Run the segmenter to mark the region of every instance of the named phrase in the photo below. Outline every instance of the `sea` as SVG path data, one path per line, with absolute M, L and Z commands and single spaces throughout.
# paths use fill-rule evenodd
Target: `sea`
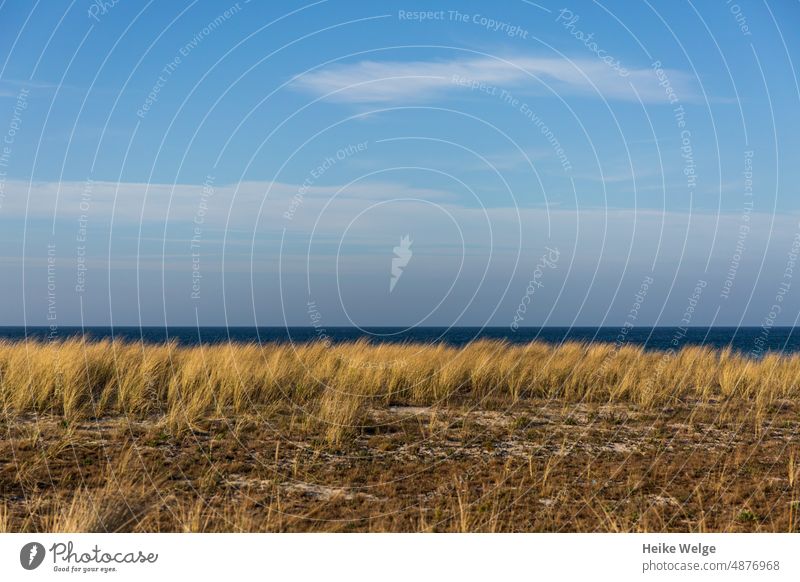
M 124 327 L 59 327 L 54 335 L 50 327 L 0 327 L 0 339 L 16 341 L 27 339 L 45 340 L 55 338 L 61 339 L 84 336 L 88 339 L 96 340 L 109 338 L 147 343 L 158 343 L 174 340 L 183 345 L 216 344 L 228 342 L 304 342 L 324 340 L 334 343 L 349 342 L 364 338 L 374 343 L 386 342 L 399 343 L 406 342 L 439 343 L 461 346 L 480 339 L 504 340 L 513 343 L 540 341 L 558 344 L 566 341 L 605 342 L 629 345 L 639 345 L 649 350 L 668 350 L 690 345 L 703 345 L 715 348 L 731 347 L 735 351 L 759 357 L 767 352 L 800 353 L 800 328 L 784 327 L 627 327 L 521 327 L 515 330 L 505 327 L 418 327 L 410 328 L 388 327 L 328 327 L 324 328 L 302 327 Z

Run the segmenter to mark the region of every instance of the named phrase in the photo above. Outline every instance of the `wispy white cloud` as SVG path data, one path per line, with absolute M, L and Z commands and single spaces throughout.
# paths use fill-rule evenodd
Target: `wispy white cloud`
M 146 223 L 150 225 L 168 222 L 193 222 L 201 212 L 204 224 L 213 227 L 250 225 L 261 212 L 264 219 L 279 218 L 293 205 L 297 208 L 313 208 L 318 211 L 335 196 L 333 207 L 359 208 L 382 201 L 400 198 L 412 198 L 443 203 L 454 200 L 456 196 L 449 191 L 388 182 L 359 182 L 349 185 L 316 185 L 308 186 L 279 182 L 249 181 L 236 184 L 214 184 L 204 191 L 203 185 L 96 181 L 28 182 L 10 179 L 5 186 L 6 196 L 0 209 L 0 218 L 51 220 L 73 221 L 85 216 L 91 224 L 106 223 L 112 219 L 116 222 L 126 224 Z M 296 212 L 295 225 L 302 218 L 313 219 L 307 212 Z
M 109 242 L 103 229 L 109 229 L 115 195 L 114 225 L 142 225 L 141 236 L 150 252 L 159 251 L 164 232 L 170 241 L 188 240 L 193 235 L 196 217 L 202 218 L 204 253 L 215 252 L 225 233 L 228 241 L 259 239 L 272 241 L 272 251 L 286 228 L 287 246 L 284 256 L 303 270 L 309 248 L 297 242 L 307 241 L 313 231 L 315 258 L 332 269 L 330 260 L 343 240 L 347 243 L 347 254 L 354 257 L 373 253 L 403 235 L 411 232 L 420 245 L 445 259 L 464 241 L 468 254 L 484 258 L 490 250 L 494 261 L 513 261 L 519 248 L 537 248 L 549 240 L 563 249 L 575 249 L 575 256 L 585 263 L 601 253 L 616 260 L 627 256 L 630 248 L 636 248 L 634 260 L 679 260 L 684 249 L 709 251 L 716 237 L 715 251 L 724 264 L 735 247 L 741 212 L 665 212 L 643 209 L 583 208 L 526 208 L 469 206 L 447 191 L 411 187 L 398 183 L 361 184 L 343 190 L 338 186 L 311 187 L 297 203 L 300 185 L 254 181 L 216 187 L 212 196 L 204 200 L 201 185 L 185 185 L 94 182 L 90 198 L 85 198 L 85 185 L 78 182 L 32 183 L 28 219 L 52 220 L 56 192 L 60 192 L 57 233 L 74 241 L 75 232 L 87 225 L 92 231 L 91 242 L 96 251 Z M 771 237 L 794 232 L 797 215 L 752 214 L 749 241 L 756 257 Z M 25 214 L 25 192 L 29 184 L 9 183 L 11 188 L 0 218 L 20 220 Z M 115 242 L 130 236 L 130 229 L 115 230 Z M 115 255 L 124 258 L 124 250 L 115 247 Z M 207 204 L 202 215 L 198 214 L 201 203 Z
M 599 60 L 582 58 L 569 60 L 543 57 L 519 57 L 499 58 L 481 57 L 469 59 L 414 61 L 361 61 L 353 63 L 332 65 L 297 77 L 292 83 L 295 88 L 337 101 L 356 103 L 393 103 L 434 99 L 458 90 L 471 90 L 458 81 L 469 84 L 476 83 L 520 93 L 552 94 L 548 88 L 558 94 L 580 94 L 612 99 L 636 100 L 636 93 L 646 102 L 667 102 L 667 97 L 653 70 L 649 68 L 630 68 L 628 76 L 622 76 Z M 690 100 L 696 97 L 692 76 L 680 71 L 668 69 L 667 74 L 674 89 L 683 99 Z

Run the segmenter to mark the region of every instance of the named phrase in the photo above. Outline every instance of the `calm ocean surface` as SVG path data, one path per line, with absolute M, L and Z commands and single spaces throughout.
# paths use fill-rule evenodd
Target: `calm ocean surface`
M 568 340 L 592 342 L 615 342 L 622 336 L 626 344 L 644 345 L 648 349 L 667 349 L 674 346 L 693 345 L 705 345 L 718 348 L 728 346 L 742 352 L 767 351 L 800 352 L 800 333 L 797 328 L 775 327 L 765 330 L 759 327 L 725 327 L 703 328 L 645 327 L 629 328 L 623 337 L 619 327 L 573 327 L 519 328 L 515 333 L 506 327 L 481 328 L 473 327 L 441 328 L 432 327 L 411 329 L 378 327 L 361 330 L 348 327 L 329 327 L 319 331 L 311 327 L 230 327 L 168 327 L 90 327 L 85 329 L 85 334 L 92 339 L 113 338 L 156 343 L 173 338 L 182 344 L 215 343 L 231 341 L 260 342 L 303 342 L 318 339 L 323 333 L 334 342 L 352 341 L 364 337 L 374 342 L 444 342 L 459 346 L 479 338 L 503 339 L 513 342 L 526 342 L 534 340 L 558 343 Z M 26 338 L 43 339 L 47 337 L 49 328 L 38 327 L 0 327 L 0 338 L 18 340 Z M 60 327 L 57 336 L 63 338 L 80 335 L 81 328 Z

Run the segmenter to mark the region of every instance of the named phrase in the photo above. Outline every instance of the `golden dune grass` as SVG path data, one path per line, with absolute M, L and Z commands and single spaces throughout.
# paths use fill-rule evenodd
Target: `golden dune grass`
M 691 346 L 676 352 L 646 352 L 641 347 L 570 343 L 557 346 L 539 342 L 517 345 L 496 341 L 479 341 L 462 348 L 443 345 L 354 343 L 331 345 L 320 342 L 301 344 L 231 344 L 191 347 L 73 339 L 51 343 L 29 342 L 0 342 L 0 405 L 7 414 L 30 412 L 57 414 L 70 418 L 124 414 L 161 414 L 175 426 L 191 426 L 194 421 L 210 414 L 236 414 L 276 402 L 292 402 L 330 426 L 328 440 L 337 441 L 367 406 L 440 404 L 455 401 L 495 404 L 529 398 L 560 399 L 569 402 L 628 402 L 647 407 L 687 400 L 740 399 L 751 401 L 757 413 L 780 399 L 796 397 L 800 391 L 800 356 L 769 355 L 757 361 L 730 351 Z
M 73 339 L 59 342 L 0 342 L 0 423 L 7 435 L 0 443 L 0 531 L 706 531 L 796 531 L 799 523 L 796 402 L 800 388 L 800 356 L 769 355 L 757 361 L 728 350 L 692 347 L 675 352 L 646 352 L 639 347 L 573 343 L 558 345 L 479 341 L 462 348 L 415 344 L 231 344 L 191 347 Z

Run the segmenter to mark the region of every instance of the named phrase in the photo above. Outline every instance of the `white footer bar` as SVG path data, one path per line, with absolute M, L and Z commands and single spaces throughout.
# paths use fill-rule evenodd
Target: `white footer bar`
M 335 534 L 0 534 L 0 580 L 129 580 L 158 579 L 223 581 L 256 576 L 263 580 L 406 581 L 410 579 L 476 581 L 511 579 L 518 580 L 578 579 L 593 580 L 729 580 L 733 579 L 800 580 L 800 536 L 791 534 Z

